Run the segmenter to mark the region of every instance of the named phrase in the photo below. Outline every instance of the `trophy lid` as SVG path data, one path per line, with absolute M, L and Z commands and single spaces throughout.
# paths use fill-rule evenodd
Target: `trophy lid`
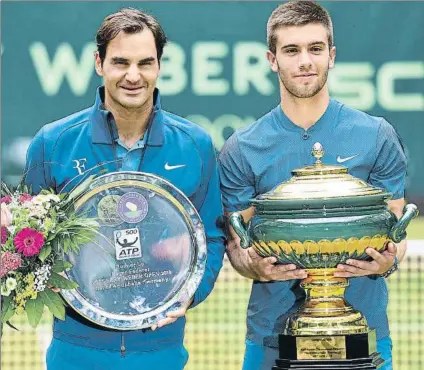
M 316 200 L 320 203 L 324 200 L 329 200 L 344 199 L 344 203 L 348 199 L 363 197 L 377 198 L 381 199 L 390 197 L 390 194 L 382 189 L 374 187 L 362 180 L 348 174 L 348 170 L 345 166 L 327 165 L 323 164 L 321 159 L 324 155 L 324 151 L 322 145 L 317 142 L 312 149 L 312 155 L 316 158 L 316 162 L 312 165 L 303 167 L 292 171 L 293 177 L 277 186 L 272 190 L 257 197 L 254 203 L 258 201 L 275 201 L 286 202 L 301 201 L 305 205 Z M 364 204 L 364 199 L 360 202 Z

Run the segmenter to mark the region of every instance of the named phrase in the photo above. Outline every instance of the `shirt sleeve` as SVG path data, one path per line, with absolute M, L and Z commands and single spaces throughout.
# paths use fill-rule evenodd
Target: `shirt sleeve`
M 199 214 L 204 225 L 207 241 L 207 259 L 205 272 L 200 284 L 194 296 L 191 307 L 194 307 L 204 300 L 209 295 L 213 288 L 223 263 L 223 259 L 225 251 L 224 243 L 225 239 L 223 230 L 218 221 L 223 214 L 222 203 L 217 165 L 217 161 L 214 147 L 210 141 L 209 156 L 207 163 L 207 169 L 205 179 L 203 180 L 205 192 L 206 192 L 202 203 L 198 208 Z
M 42 190 L 52 188 L 53 186 L 49 180 L 50 176 L 48 172 L 50 167 L 46 161 L 45 145 L 45 141 L 42 128 L 36 135 L 31 142 L 27 151 L 23 182 L 31 189 L 32 194 L 38 194 Z
M 370 175 L 368 182 L 377 187 L 382 188 L 393 194 L 392 199 L 399 199 L 404 197 L 405 180 L 407 168 L 407 161 L 403 146 L 400 138 L 393 126 L 383 119 L 382 119 L 377 138 L 375 163 Z
M 253 171 L 247 169 L 248 166 L 241 153 L 238 140 L 236 134 L 233 134 L 226 142 L 219 156 L 219 167 L 221 183 L 221 189 L 224 207 L 224 210 L 228 212 L 232 212 L 244 210 L 250 207 L 252 198 L 256 197 L 256 192 Z

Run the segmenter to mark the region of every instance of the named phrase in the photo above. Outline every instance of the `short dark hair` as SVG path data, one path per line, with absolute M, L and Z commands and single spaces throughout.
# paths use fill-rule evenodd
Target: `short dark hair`
M 314 1 L 300 0 L 295 1 L 290 1 L 277 7 L 272 13 L 267 24 L 267 40 L 269 49 L 274 55 L 276 52 L 276 45 L 277 41 L 276 32 L 279 28 L 286 26 L 299 26 L 314 23 L 319 23 L 326 27 L 328 34 L 328 42 L 330 49 L 333 45 L 333 27 L 331 18 L 327 10 Z
M 168 41 L 162 28 L 156 18 L 149 14 L 133 8 L 123 8 L 116 12 L 111 14 L 105 18 L 101 26 L 97 32 L 96 37 L 97 50 L 102 62 L 104 61 L 108 44 L 112 40 L 122 31 L 129 34 L 141 32 L 145 28 L 149 29 L 153 34 L 155 41 L 157 52 L 158 63 L 162 56 L 164 47 Z

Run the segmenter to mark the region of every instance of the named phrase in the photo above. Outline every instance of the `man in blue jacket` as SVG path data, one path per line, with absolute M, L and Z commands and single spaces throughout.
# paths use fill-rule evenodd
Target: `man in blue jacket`
M 251 199 L 272 189 L 280 183 L 289 179 L 293 169 L 313 164 L 311 149 L 315 142 L 321 142 L 325 151 L 324 163 L 347 166 L 351 174 L 394 194 L 387 206 L 398 216 L 402 213 L 404 202 L 404 183 L 406 172 L 406 158 L 400 141 L 393 127 L 382 118 L 374 117 L 346 106 L 330 98 L 327 83 L 328 71 L 334 64 L 336 51 L 333 42 L 333 30 L 331 18 L 324 8 L 312 1 L 292 1 L 279 6 L 268 19 L 267 33 L 269 50 L 267 55 L 272 71 L 278 74 L 280 90 L 280 104 L 253 124 L 239 130 L 229 138 L 219 156 L 224 208 L 227 214 L 237 211 L 241 213 L 246 221 L 254 215 L 254 209 L 250 203 Z M 289 314 L 295 311 L 303 303 L 305 296 L 299 285 L 300 279 L 306 278 L 306 272 L 293 265 L 275 265 L 275 257 L 260 258 L 252 248 L 241 250 L 238 239 L 234 234 L 227 246 L 227 253 L 234 268 L 244 276 L 253 279 L 253 283 L 247 315 L 247 327 L 246 348 L 243 370 L 270 370 L 278 357 L 278 334 L 282 333 Z M 381 254 L 370 248 L 366 252 L 373 258 L 372 262 L 348 260 L 346 265 L 339 265 L 335 275 L 350 278 L 346 294 L 347 301 L 364 314 L 370 327 L 376 329 L 378 350 L 386 361 L 385 370 L 392 369 L 391 343 L 387 315 L 388 294 L 385 278 L 397 268 L 396 251 L 400 260 L 404 255 L 406 246 L 404 241 L 396 247 L 390 243 L 387 251 Z
M 98 89 L 95 102 L 92 107 L 42 127 L 29 147 L 26 166 L 27 182 L 35 192 L 49 187 L 59 191 L 72 189 L 84 176 L 100 169 L 110 171 L 140 171 L 155 174 L 170 181 L 190 199 L 198 211 L 204 224 L 208 243 L 207 265 L 204 277 L 192 300 L 150 329 L 126 332 L 113 331 L 94 325 L 69 309 L 64 321 L 54 319 L 53 338 L 47 354 L 47 365 L 50 370 L 114 369 L 178 370 L 184 368 L 188 355 L 183 345 L 186 309 L 197 305 L 207 297 L 213 287 L 221 267 L 224 251 L 224 238 L 222 230 L 216 226 L 216 221 L 222 213 L 222 206 L 214 147 L 208 134 L 195 124 L 161 109 L 159 92 L 156 85 L 160 70 L 160 61 L 167 39 L 161 27 L 155 18 L 138 10 L 127 8 L 106 17 L 96 36 L 98 50 L 95 57 L 95 69 L 104 80 L 104 86 Z

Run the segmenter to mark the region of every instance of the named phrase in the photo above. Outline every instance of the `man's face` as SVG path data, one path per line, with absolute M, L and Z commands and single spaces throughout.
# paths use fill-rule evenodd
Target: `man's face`
M 157 52 L 154 37 L 150 30 L 144 29 L 143 31 L 132 34 L 128 34 L 121 31 L 114 39 L 110 41 L 107 47 L 103 66 L 99 56 L 96 52 L 96 70 L 99 75 L 103 77 L 105 88 L 105 101 L 113 106 L 117 105 L 129 109 L 138 109 L 142 108 L 151 101 L 159 73 L 159 64 L 157 58 Z
M 322 25 L 313 23 L 302 26 L 294 26 L 282 27 L 276 31 L 277 38 L 276 51 L 276 56 L 269 51 L 267 55 L 273 71 L 278 73 L 279 77 L 284 89 L 290 94 L 298 98 L 309 98 L 315 96 L 326 85 L 329 68 L 333 68 L 335 56 L 335 46 L 329 50 L 327 29 Z

